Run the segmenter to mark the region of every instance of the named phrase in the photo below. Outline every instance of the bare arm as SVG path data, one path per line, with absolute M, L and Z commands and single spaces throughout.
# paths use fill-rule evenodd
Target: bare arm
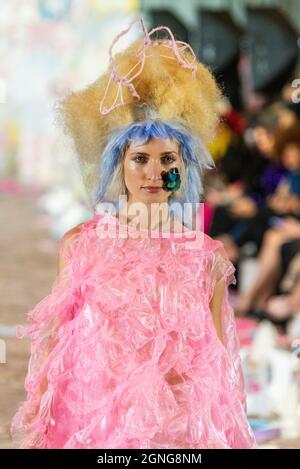
M 221 279 L 215 286 L 214 290 L 213 295 L 210 302 L 210 308 L 216 332 L 221 342 L 223 343 L 222 317 L 222 308 L 225 290 L 225 279 Z
M 57 268 L 58 278 L 64 267 L 68 265 L 68 260 L 72 254 L 72 250 L 74 247 L 74 240 L 77 238 L 73 236 L 79 233 L 81 225 L 78 225 L 66 232 L 60 241 L 60 248 L 58 257 L 57 262 Z M 56 339 L 49 336 L 47 343 L 47 352 L 44 356 L 48 356 L 51 351 L 56 343 Z M 53 333 L 59 326 L 60 321 L 58 320 L 61 318 L 56 318 L 52 320 L 51 327 Z M 47 387 L 47 381 L 46 377 L 41 383 L 40 391 L 42 395 Z M 40 353 L 40 359 L 42 360 L 45 358 Z M 63 280 L 60 280 L 60 285 L 64 284 Z M 67 278 L 64 278 L 64 282 L 68 280 Z
M 32 393 L 24 403 L 13 431 L 22 441 L 17 445 L 21 448 L 36 448 L 36 438 L 39 438 L 42 430 L 38 428 L 38 416 L 40 412 L 41 401 L 48 388 L 48 370 L 47 361 L 49 356 L 55 347 L 58 341 L 57 332 L 60 327 L 62 318 L 57 314 L 49 314 L 49 318 L 44 322 L 38 321 L 38 334 L 33 340 L 31 346 L 31 354 L 27 377 L 28 392 Z M 55 292 L 55 287 L 64 288 L 68 286 L 70 281 L 70 271 L 66 268 L 71 258 L 72 253 L 78 239 L 78 235 L 81 230 L 81 224 L 66 232 L 61 239 L 59 245 L 59 253 L 57 261 L 58 274 L 53 289 Z M 40 306 L 38 304 L 36 312 L 38 315 Z M 29 372 L 30 367 L 34 372 Z M 47 311 L 43 311 L 44 315 Z

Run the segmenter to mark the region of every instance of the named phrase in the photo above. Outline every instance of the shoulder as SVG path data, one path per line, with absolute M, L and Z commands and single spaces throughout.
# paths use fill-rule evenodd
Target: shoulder
M 79 234 L 84 224 L 85 223 L 81 223 L 77 225 L 69 230 L 63 235 L 62 239 L 68 240 L 74 236 L 74 235 Z
M 61 241 L 62 244 L 66 244 L 71 243 L 69 242 L 80 233 L 84 224 L 85 223 L 81 223 L 77 225 L 69 230 L 62 236 Z
M 75 226 L 66 232 L 65 233 L 62 237 L 59 242 L 59 255 L 66 258 L 70 257 L 70 255 L 77 241 L 85 223 L 84 222 Z
M 57 266 L 58 274 L 62 271 L 66 265 L 68 265 L 71 259 L 76 243 L 78 240 L 83 227 L 85 223 L 81 223 L 66 232 L 62 237 L 59 242 L 59 248 Z
M 97 224 L 98 217 L 94 215 L 94 217 L 83 222 L 66 231 L 59 241 L 58 254 L 58 273 L 60 273 L 63 268 L 71 263 L 75 251 L 78 256 L 82 245 L 85 245 L 85 250 L 88 243 L 84 242 L 90 237 L 90 234 L 95 232 L 95 228 Z
M 203 251 L 208 254 L 210 255 L 216 252 L 223 254 L 226 258 L 226 255 L 223 243 L 219 240 L 216 240 L 212 238 L 207 234 L 206 233 L 202 233 L 203 245 Z

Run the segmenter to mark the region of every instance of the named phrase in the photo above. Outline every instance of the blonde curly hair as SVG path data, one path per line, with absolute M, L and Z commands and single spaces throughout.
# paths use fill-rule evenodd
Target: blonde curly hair
M 116 108 L 106 115 L 102 115 L 99 110 L 99 105 L 104 95 L 112 70 L 111 64 L 105 73 L 83 90 L 69 93 L 57 106 L 63 121 L 65 132 L 72 137 L 77 151 L 85 185 L 89 193 L 96 189 L 99 179 L 99 169 L 103 151 L 114 131 L 119 128 L 126 128 L 134 122 L 142 121 L 154 115 L 162 121 L 177 123 L 186 128 L 195 136 L 200 138 L 203 143 L 207 144 L 212 141 L 219 118 L 218 111 L 218 104 L 221 97 L 220 90 L 210 71 L 201 62 L 196 62 L 195 74 L 180 65 L 172 50 L 168 51 L 169 57 L 165 55 L 164 40 L 160 40 L 158 44 L 149 46 L 149 54 L 146 59 L 142 73 L 132 82 L 140 98 L 139 102 L 131 95 L 128 89 L 124 88 L 124 99 L 128 104 Z M 137 52 L 143 44 L 142 39 L 138 39 L 125 50 L 115 55 L 114 60 L 119 74 L 125 75 L 137 62 Z M 117 83 L 113 81 L 106 95 L 106 101 L 111 104 L 114 100 L 117 90 Z M 181 52 L 184 57 L 188 60 L 190 51 Z

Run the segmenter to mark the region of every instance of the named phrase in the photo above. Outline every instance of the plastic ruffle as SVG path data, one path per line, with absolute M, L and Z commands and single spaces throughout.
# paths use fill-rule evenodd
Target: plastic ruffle
M 98 214 L 91 220 L 81 225 L 81 230 L 67 243 L 61 243 L 59 255 L 65 260 L 65 267 L 55 280 L 51 293 L 36 305 L 28 314 L 30 326 L 18 334 L 23 337 L 28 336 L 31 340 L 31 353 L 25 385 L 27 398 L 21 405 L 12 422 L 12 435 L 18 448 L 255 448 L 255 441 L 246 417 L 246 404 L 233 311 L 229 303 L 227 287 L 223 303 L 223 344 L 216 333 L 209 305 L 215 283 L 224 278 L 227 286 L 235 281 L 233 264 L 227 258 L 221 243 L 203 234 L 202 241 L 197 249 L 187 249 L 183 238 L 106 238 L 98 234 L 103 230 L 105 217 Z

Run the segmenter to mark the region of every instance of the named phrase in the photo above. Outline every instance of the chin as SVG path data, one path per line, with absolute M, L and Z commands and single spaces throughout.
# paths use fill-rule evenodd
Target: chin
M 150 194 L 146 194 L 142 199 L 146 202 L 152 201 L 157 203 L 161 203 L 168 202 L 168 198 L 164 198 L 160 195 L 159 194 L 149 193 Z

